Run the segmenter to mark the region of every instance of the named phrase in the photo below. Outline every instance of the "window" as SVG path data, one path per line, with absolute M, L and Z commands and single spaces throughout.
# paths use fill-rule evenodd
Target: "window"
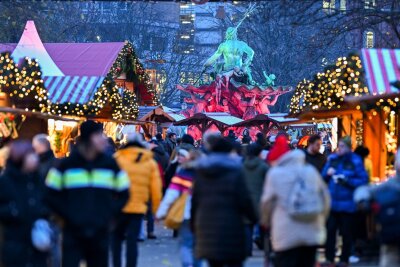
M 328 13 L 335 9 L 335 0 L 323 0 L 323 7 L 324 11 Z
M 347 9 L 346 4 L 346 0 L 340 0 L 340 11 L 346 11 L 346 7 Z
M 374 46 L 374 32 L 372 31 L 368 31 L 364 33 L 365 47 L 368 48 L 373 48 Z
M 367 9 L 373 9 L 376 5 L 376 1 L 374 0 L 364 0 L 364 8 Z

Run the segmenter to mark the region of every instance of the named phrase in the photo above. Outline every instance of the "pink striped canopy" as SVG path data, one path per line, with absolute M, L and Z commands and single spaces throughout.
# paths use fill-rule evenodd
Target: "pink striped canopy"
M 362 49 L 362 61 L 364 69 L 365 69 L 366 77 L 370 94 L 374 95 L 379 94 L 398 93 L 399 91 L 390 83 L 400 80 L 400 49 Z

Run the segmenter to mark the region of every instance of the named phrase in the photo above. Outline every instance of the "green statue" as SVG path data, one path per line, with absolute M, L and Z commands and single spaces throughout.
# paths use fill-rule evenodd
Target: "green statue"
M 226 32 L 225 41 L 219 45 L 218 50 L 205 62 L 205 67 L 212 66 L 222 54 L 224 58 L 224 63 L 222 71 L 230 71 L 237 67 L 241 68 L 244 70 L 248 69 L 253 59 L 254 55 L 254 50 L 250 47 L 244 42 L 237 39 L 237 29 L 233 27 L 229 27 Z M 247 56 L 247 57 L 244 63 L 242 59 L 244 52 Z
M 252 62 L 254 55 L 254 50 L 246 43 L 242 41 L 237 39 L 237 30 L 246 17 L 248 17 L 255 9 L 255 5 L 251 5 L 249 9 L 243 18 L 236 27 L 229 27 L 226 32 L 225 41 L 219 45 L 218 50 L 205 62 L 204 67 L 214 66 L 215 73 L 231 72 L 229 71 L 241 69 L 244 73 L 248 75 L 249 83 L 254 83 L 253 79 L 252 79 L 250 66 Z M 219 64 L 215 64 L 218 59 L 222 54 L 224 58 L 224 62 L 222 66 Z M 246 54 L 246 59 L 243 63 L 243 55 Z

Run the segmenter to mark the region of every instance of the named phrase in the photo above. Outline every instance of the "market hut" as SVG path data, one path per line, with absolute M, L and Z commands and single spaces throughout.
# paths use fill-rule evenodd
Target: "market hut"
M 0 55 L 0 88 L 4 98 L 1 105 L 24 110 L 35 112 L 80 120 L 89 118 L 104 122 L 120 123 L 136 123 L 139 105 L 156 105 L 158 101 L 157 95 L 150 81 L 134 51 L 132 44 L 128 42 L 112 43 L 66 43 L 50 44 L 42 43 L 33 21 L 28 21 L 18 44 L 0 44 L 0 52 L 10 51 Z M 20 131 L 33 135 L 39 132 L 47 132 L 48 122 L 34 117 L 24 122 Z M 28 129 L 36 128 L 32 131 L 25 131 L 24 126 Z M 57 123 L 59 130 L 61 124 Z
M 175 122 L 181 121 L 186 118 L 174 110 L 168 107 L 160 105 L 158 106 L 140 106 L 139 111 L 138 120 L 146 123 L 141 126 L 145 134 L 149 134 L 149 135 L 153 136 L 159 132 L 165 134 L 166 130 Z
M 312 81 L 303 81 L 299 83 L 291 102 L 290 116 L 306 120 L 315 120 L 333 118 L 337 118 L 338 136 L 350 135 L 356 145 L 364 145 L 370 149 L 373 166 L 373 176 L 378 180 L 388 176 L 393 163 L 392 156 L 398 144 L 399 118 L 398 114 L 400 94 L 395 85 L 400 79 L 400 50 L 380 49 L 363 49 L 357 54 L 352 54 L 347 57 L 338 58 L 335 65 L 327 68 L 322 73 L 318 73 Z
M 195 127 L 203 134 L 213 126 L 215 126 L 222 134 L 229 128 L 234 126 L 234 125 L 243 121 L 242 119 L 235 117 L 227 113 L 221 112 L 213 112 L 209 113 L 197 113 L 190 117 L 183 120 L 173 123 L 176 126 L 191 126 Z

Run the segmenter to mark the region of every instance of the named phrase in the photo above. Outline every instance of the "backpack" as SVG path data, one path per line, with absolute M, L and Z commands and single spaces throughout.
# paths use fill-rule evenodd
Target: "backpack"
M 287 208 L 288 214 L 295 220 L 299 221 L 308 222 L 315 221 L 320 214 L 323 213 L 324 207 L 324 201 L 322 191 L 317 188 L 315 184 L 308 184 L 304 177 L 297 176 L 293 187 L 290 193 Z M 301 172 L 299 170 L 298 174 L 302 173 L 306 173 L 305 171 Z
M 385 190 L 378 191 L 374 197 L 373 209 L 375 212 L 377 220 L 379 233 L 380 233 L 381 242 L 385 244 L 399 244 L 400 236 L 400 185 L 393 181 L 391 184 L 391 186 L 385 187 Z

